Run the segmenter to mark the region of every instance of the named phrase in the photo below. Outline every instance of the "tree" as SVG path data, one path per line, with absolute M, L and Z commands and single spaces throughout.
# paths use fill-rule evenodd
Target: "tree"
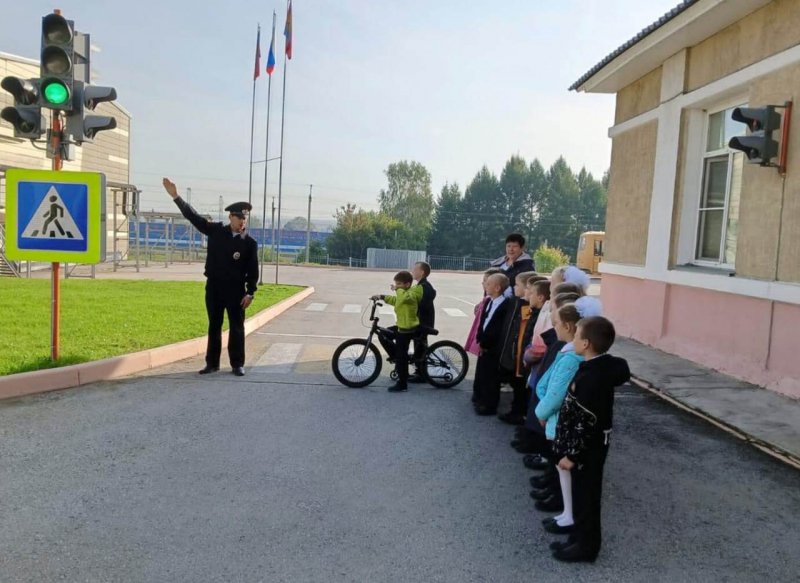
M 463 255 L 462 240 L 463 233 L 461 216 L 462 196 L 458 184 L 445 184 L 437 201 L 433 221 L 432 231 L 428 243 L 428 253 L 433 254 L 457 256 Z
M 339 209 L 335 216 L 337 223 L 327 241 L 327 249 L 330 256 L 337 258 L 365 258 L 369 247 L 381 248 L 410 249 L 409 245 L 413 239 L 413 235 L 405 224 L 383 213 L 359 209 L 353 204 L 348 204 Z
M 594 179 L 591 173 L 587 172 L 584 167 L 577 176 L 577 180 L 580 192 L 580 210 L 578 218 L 581 232 L 597 230 L 603 230 L 605 227 L 605 223 L 607 200 L 607 190 L 603 183 Z
M 372 237 L 372 226 L 367 212 L 362 209 L 358 209 L 355 205 L 349 203 L 339 209 L 334 216 L 336 220 L 336 225 L 327 241 L 328 254 L 336 258 L 362 257 L 366 252 Z
M 578 238 L 582 231 L 578 219 L 581 212 L 580 203 L 580 189 L 575 175 L 561 156 L 551 167 L 547 173 L 548 187 L 538 223 L 538 233 L 541 240 L 546 241 L 549 246 L 561 248 L 565 253 L 574 258 L 577 250 Z
M 308 223 L 306 218 L 299 216 L 297 216 L 285 223 L 283 228 L 287 230 L 306 231 Z M 316 230 L 316 229 L 312 222 L 311 226 L 311 230 Z
M 506 210 L 502 199 L 500 185 L 497 177 L 484 166 L 474 178 L 466 190 L 462 207 L 462 232 L 465 238 L 460 241 L 463 255 L 472 255 L 478 257 L 491 257 L 500 254 L 506 233 L 506 227 L 505 222 L 507 218 Z
M 530 251 L 537 248 L 544 240 L 539 231 L 539 221 L 543 204 L 546 198 L 549 186 L 547 174 L 542 164 L 538 159 L 534 159 L 529 168 L 529 179 L 531 194 L 526 216 L 526 220 L 529 225 L 530 231 L 530 235 L 527 246 Z
M 512 156 L 506 164 L 500 178 L 500 188 L 502 195 L 503 210 L 506 216 L 504 225 L 507 231 L 521 233 L 530 238 L 534 225 L 531 209 L 536 208 L 537 202 L 532 187 L 531 173 L 527 163 L 524 159 L 518 156 Z
M 404 224 L 412 235 L 410 243 L 413 249 L 425 249 L 427 241 L 431 231 L 434 202 L 431 186 L 431 175 L 423 165 L 414 161 L 401 161 L 390 164 L 385 172 L 388 182 L 387 188 L 381 191 L 379 197 L 380 211 L 387 216 Z

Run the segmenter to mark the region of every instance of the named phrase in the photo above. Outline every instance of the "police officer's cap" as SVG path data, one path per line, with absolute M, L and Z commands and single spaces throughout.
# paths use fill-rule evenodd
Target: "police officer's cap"
M 225 208 L 225 211 L 238 216 L 244 217 L 246 212 L 252 211 L 252 205 L 247 202 L 237 202 L 232 204 Z

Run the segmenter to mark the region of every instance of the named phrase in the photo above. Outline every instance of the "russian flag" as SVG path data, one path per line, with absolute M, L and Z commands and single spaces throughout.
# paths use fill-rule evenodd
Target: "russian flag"
M 275 33 L 275 28 L 273 23 L 272 37 L 267 60 L 266 72 L 270 75 L 273 73 L 275 66 L 275 55 L 274 51 Z
M 291 60 L 292 56 L 292 0 L 289 0 L 285 27 L 284 34 L 286 38 L 286 45 L 285 49 L 286 53 L 286 57 Z
M 260 75 L 260 60 L 261 56 L 260 49 L 260 25 L 258 28 L 255 59 L 254 78 L 254 82 Z

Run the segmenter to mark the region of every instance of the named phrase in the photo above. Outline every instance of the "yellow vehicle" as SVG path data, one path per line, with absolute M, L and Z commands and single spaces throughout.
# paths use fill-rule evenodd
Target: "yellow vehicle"
M 599 264 L 602 260 L 603 254 L 603 245 L 605 232 L 599 231 L 590 231 L 581 233 L 578 248 L 576 266 L 590 274 L 595 274 L 599 273 Z

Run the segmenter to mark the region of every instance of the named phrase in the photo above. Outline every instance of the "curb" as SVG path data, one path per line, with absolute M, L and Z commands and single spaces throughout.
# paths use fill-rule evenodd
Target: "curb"
M 189 358 L 204 354 L 206 350 L 207 336 L 201 337 L 142 351 L 96 361 L 56 368 L 22 373 L 0 377 L 0 400 L 81 386 L 95 382 L 109 380 L 131 375 Z M 256 314 L 245 321 L 245 337 L 315 293 L 314 287 L 307 287 L 294 295 Z M 227 347 L 228 331 L 222 335 L 222 349 Z
M 800 469 L 800 456 L 777 445 L 754 436 L 738 428 L 710 415 L 702 410 L 687 404 L 663 391 L 642 378 L 632 375 L 631 383 L 636 386 L 672 405 L 694 415 L 753 446 L 767 454 L 790 466 Z

